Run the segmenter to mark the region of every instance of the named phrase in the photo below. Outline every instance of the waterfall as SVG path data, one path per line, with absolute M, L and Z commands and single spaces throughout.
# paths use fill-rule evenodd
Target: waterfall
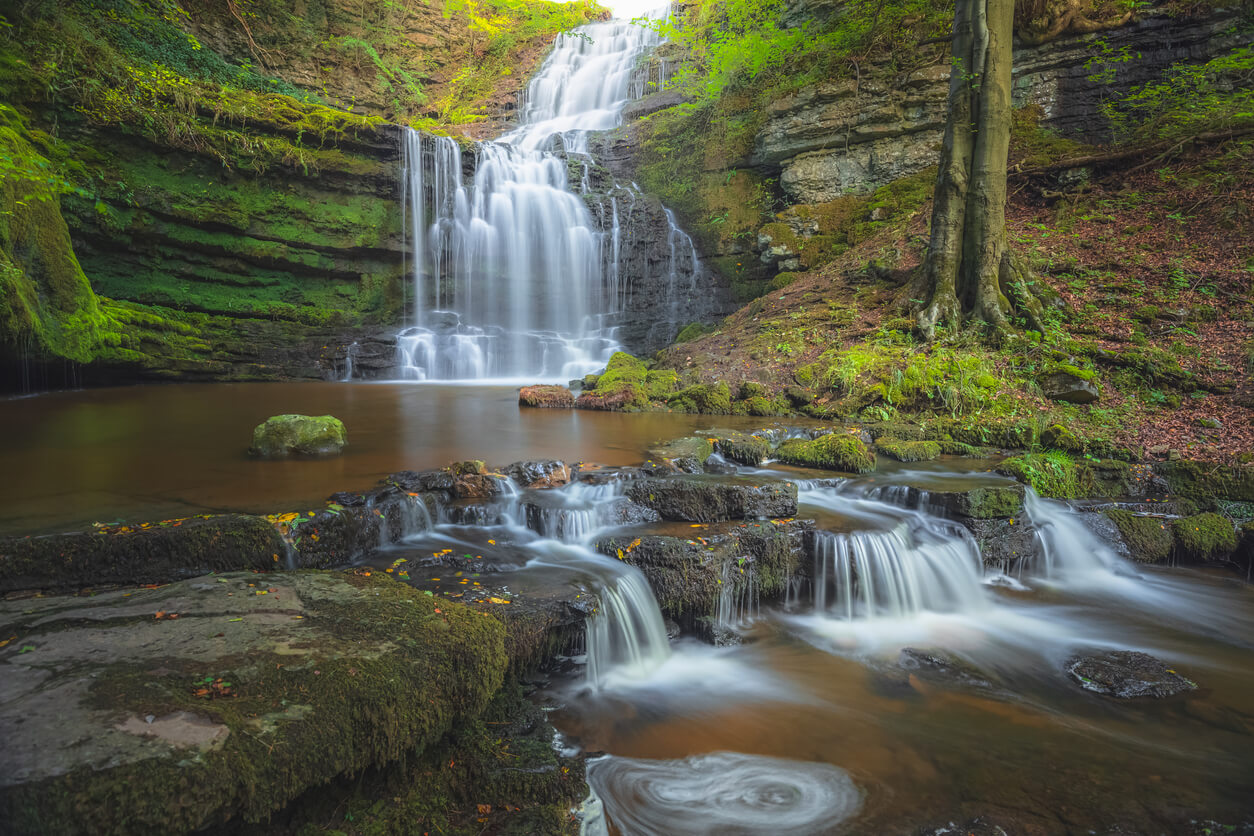
M 1029 574 L 1055 581 L 1080 582 L 1108 577 L 1126 566 L 1125 562 L 1084 525 L 1078 514 L 1065 502 L 1043 499 L 1029 487 L 1025 493 L 1025 514 L 1035 528 L 1039 548 L 1035 554 L 1027 556 L 1020 565 L 1020 574 L 1026 569 Z
M 958 526 L 911 527 L 904 522 L 892 531 L 844 533 L 815 532 L 814 602 L 816 610 L 850 620 L 882 617 L 905 618 L 924 612 L 967 612 L 985 607 L 986 599 L 982 584 L 983 567 L 977 546 Z
M 619 346 L 612 323 L 625 301 L 617 268 L 620 246 L 617 206 L 607 235 L 605 219 L 599 224 L 571 182 L 573 164 L 579 193 L 589 192 L 588 133 L 618 126 L 639 58 L 657 43 L 657 33 L 646 27 L 618 20 L 591 24 L 558 36 L 554 48 L 525 92 L 518 128 L 477 147 L 473 181 L 464 183 L 461 148 L 455 140 L 406 130 L 403 151 L 403 205 L 413 300 L 411 324 L 398 335 L 398 362 L 404 378 L 418 380 L 526 379 L 565 382 L 601 368 Z M 668 213 L 672 249 L 680 247 L 679 260 L 696 271 L 695 248 Z M 678 285 L 676 258 L 672 258 L 671 285 Z
M 606 580 L 599 589 L 600 607 L 587 621 L 587 657 L 586 680 L 591 687 L 602 687 L 608 683 L 610 673 L 629 679 L 645 678 L 671 655 L 665 627 L 657 602 L 644 576 L 639 570 L 624 566 L 623 571 Z

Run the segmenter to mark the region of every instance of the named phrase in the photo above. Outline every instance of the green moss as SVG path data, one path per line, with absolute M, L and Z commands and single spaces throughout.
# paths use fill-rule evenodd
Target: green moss
M 719 431 L 716 437 L 719 452 L 726 458 L 731 461 L 751 466 L 758 466 L 770 455 L 771 449 L 769 444 L 760 436 L 737 432 L 727 431 Z
M 1238 544 L 1238 537 L 1232 521 L 1218 514 L 1212 513 L 1203 513 L 1173 521 L 1172 530 L 1178 547 L 1185 558 L 1193 560 L 1206 561 L 1224 559 L 1235 551 Z
M 684 388 L 669 397 L 668 406 L 675 411 L 705 414 L 729 414 L 731 410 L 731 397 L 729 388 L 725 382 L 714 384 L 698 384 Z
M 593 389 L 584 391 L 575 404 L 581 408 L 604 409 L 620 411 L 637 411 L 645 409 L 650 405 L 647 388 L 648 372 L 644 362 L 624 352 L 615 352 L 608 363 L 606 371 L 597 378 Z
M 502 684 L 506 664 L 502 627 L 496 620 L 450 601 L 437 601 L 378 574 L 371 578 L 336 575 L 360 592 L 303 598 L 317 643 L 307 654 L 255 653 L 240 657 L 224 656 L 211 665 L 169 657 L 155 670 L 149 665 L 121 664 L 100 668 L 91 683 L 90 702 L 99 710 L 140 717 L 186 711 L 201 716 L 211 704 L 196 695 L 196 686 L 207 674 L 232 682 L 233 697 L 211 702 L 213 719 L 231 730 L 220 748 L 190 756 L 157 757 L 100 770 L 82 769 L 40 783 L 7 789 L 0 799 L 0 811 L 17 832 L 95 833 L 182 832 L 213 827 L 235 816 L 249 822 L 264 821 L 301 792 L 336 777 L 393 761 L 436 744 L 457 719 L 479 714 Z M 367 647 L 383 648 L 376 656 L 361 650 Z M 294 714 L 284 708 L 310 707 Z
M 1146 563 L 1165 563 L 1170 556 L 1173 546 L 1173 532 L 1166 522 L 1159 518 L 1138 515 L 1124 509 L 1109 509 L 1103 512 L 1115 524 L 1127 545 L 1134 560 Z
M 655 401 L 666 400 L 669 395 L 674 392 L 678 384 L 678 373 L 671 369 L 659 369 L 657 370 L 649 370 L 646 374 L 646 391 L 649 399 Z
M 1006 459 L 998 465 L 997 472 L 1012 476 L 1032 487 L 1040 496 L 1069 499 L 1082 497 L 1087 493 L 1081 479 L 1081 470 L 1071 457 L 1062 452 L 1050 452 L 1041 454 L 1031 453 Z
M 1068 428 L 1055 424 L 1050 426 L 1041 433 L 1040 441 L 1043 446 L 1070 453 L 1082 452 L 1085 444 Z
M 673 440 L 656 446 L 647 451 L 652 458 L 671 460 L 685 458 L 692 458 L 703 465 L 714 451 L 714 442 L 711 438 L 699 437 L 688 437 Z
M 343 422 L 331 415 L 315 416 L 286 414 L 269 418 L 255 428 L 250 454 L 258 457 L 269 458 L 283 457 L 291 455 L 306 456 L 321 456 L 338 454 L 347 443 L 347 434 Z
M 1190 499 L 1208 501 L 1219 499 L 1254 502 L 1254 466 L 1247 465 L 1231 466 L 1185 460 L 1156 464 L 1154 469 L 1167 483 L 1171 492 Z
M 866 473 L 875 469 L 875 456 L 858 437 L 845 433 L 831 433 L 813 440 L 793 439 L 784 442 L 777 451 L 778 459 L 789 464 L 854 473 Z
M 941 446 L 935 441 L 904 441 L 899 439 L 883 438 L 876 441 L 875 450 L 902 462 L 913 462 L 933 460 L 939 457 L 942 452 Z
M 764 398 L 769 396 L 769 389 L 763 384 L 749 381 L 741 382 L 737 395 L 738 399 L 745 400 L 757 397 Z
M 704 335 L 710 331 L 708 327 L 699 322 L 692 322 L 680 330 L 675 339 L 675 343 L 682 343 L 694 340 Z
M 787 400 L 782 396 L 778 395 L 770 398 L 759 396 L 750 397 L 743 402 L 745 413 L 749 415 L 762 417 L 781 416 L 789 414 L 790 410 Z
M 795 272 L 781 272 L 770 282 L 769 287 L 773 290 L 780 290 L 792 284 L 799 278 L 800 274 Z

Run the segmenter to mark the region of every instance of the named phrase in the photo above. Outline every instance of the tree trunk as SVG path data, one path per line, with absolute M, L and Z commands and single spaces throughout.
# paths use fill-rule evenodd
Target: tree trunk
M 1013 0 L 957 0 L 953 36 L 953 54 L 946 124 L 934 200 L 929 251 L 923 267 L 926 302 L 919 316 L 919 327 L 930 340 L 939 324 L 960 328 L 968 318 L 978 320 L 1000 329 L 1005 327 L 1012 306 L 1002 287 L 1006 277 L 1016 275 L 1007 259 L 1004 227 L 1007 163 L 1011 122 Z

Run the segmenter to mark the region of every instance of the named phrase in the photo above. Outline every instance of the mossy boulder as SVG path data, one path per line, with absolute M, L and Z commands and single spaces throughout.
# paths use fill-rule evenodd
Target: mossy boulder
M 0 628 L 23 639 L 0 652 L 0 674 L 7 685 L 0 701 L 0 726 L 5 736 L 0 771 L 9 778 L 0 790 L 0 817 L 7 833 L 173 833 L 216 829 L 230 819 L 261 823 L 305 791 L 335 778 L 408 757 L 438 744 L 457 721 L 478 716 L 501 686 L 505 674 L 504 627 L 496 620 L 451 601 L 438 600 L 384 576 L 303 571 L 274 576 L 237 573 L 185 581 L 155 589 L 119 590 L 90 597 L 29 599 L 0 606 Z
M 838 432 L 828 434 L 812 440 L 791 439 L 783 443 L 777 451 L 778 458 L 787 464 L 852 473 L 866 473 L 875 469 L 875 455 L 858 437 L 847 433 Z
M 698 384 L 687 387 L 675 393 L 668 398 L 668 406 L 675 411 L 704 414 L 731 414 L 731 397 L 728 385 L 724 381 L 717 384 Z
M 339 419 L 329 415 L 313 416 L 286 414 L 271 417 L 255 428 L 249 455 L 262 458 L 281 458 L 291 456 L 304 456 L 315 457 L 340 454 L 347 443 L 346 429 Z
M 942 453 L 942 449 L 939 443 L 934 441 L 904 441 L 900 439 L 882 438 L 875 443 L 875 450 L 901 462 L 908 462 L 928 461 L 938 458 Z
M 718 451 L 727 459 L 737 463 L 755 467 L 761 464 L 771 453 L 771 449 L 766 440 L 759 436 L 741 432 L 725 430 L 716 430 L 711 433 L 716 441 Z
M 649 399 L 655 401 L 664 401 L 674 392 L 678 385 L 678 373 L 672 369 L 649 370 L 646 374 L 646 393 Z
M 1204 513 L 1175 520 L 1171 525 L 1177 547 L 1182 557 L 1187 560 L 1202 561 L 1224 560 L 1237 549 L 1238 538 L 1234 524 L 1227 518 L 1215 513 Z
M 519 404 L 523 406 L 542 408 L 573 408 L 575 399 L 573 394 L 567 387 L 555 385 L 536 385 L 521 388 L 519 394 Z
M 576 401 L 576 408 L 615 411 L 639 411 L 647 408 L 649 404 L 647 385 L 648 371 L 643 361 L 623 352 L 616 352 L 612 356 L 604 373 L 597 377 L 594 388 L 586 388 Z
M 1128 548 L 1131 558 L 1137 562 L 1150 563 L 1165 563 L 1169 558 L 1173 548 L 1173 530 L 1165 519 L 1141 515 L 1119 508 L 1105 509 L 1104 514 L 1114 523 Z

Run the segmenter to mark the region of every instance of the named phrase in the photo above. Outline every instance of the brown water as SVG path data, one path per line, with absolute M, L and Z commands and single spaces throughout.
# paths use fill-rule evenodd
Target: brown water
M 587 411 L 520 409 L 516 388 L 402 384 L 248 383 L 141 386 L 63 392 L 0 401 L 0 534 L 24 534 L 64 529 L 97 521 L 152 519 L 219 511 L 272 512 L 320 501 L 335 491 L 365 489 L 393 471 L 438 467 L 462 459 L 480 459 L 494 465 L 539 458 L 635 465 L 653 442 L 713 426 L 759 428 L 765 419 L 654 413 L 631 415 Z M 271 415 L 284 413 L 331 414 L 346 422 L 349 444 L 343 455 L 323 460 L 256 461 L 246 455 L 254 427 Z

